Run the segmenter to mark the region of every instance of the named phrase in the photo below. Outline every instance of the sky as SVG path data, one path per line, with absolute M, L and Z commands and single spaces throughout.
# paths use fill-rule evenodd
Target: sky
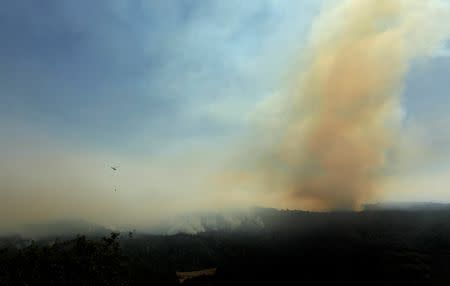
M 308 22 L 317 9 L 314 1 L 305 1 L 291 8 L 288 2 L 260 1 L 244 4 L 239 1 L 211 1 L 204 3 L 192 1 L 99 1 L 45 1 L 38 3 L 19 1 L 3 4 L 1 33 L 5 44 L 1 46 L 2 72 L 2 116 L 31 128 L 42 128 L 50 136 L 62 140 L 105 150 L 142 154 L 172 146 L 174 142 L 194 140 L 204 137 L 221 137 L 236 132 L 246 111 L 259 99 L 276 87 L 275 82 L 281 75 L 272 69 L 287 60 L 280 54 L 272 56 L 274 47 L 288 53 L 294 51 L 308 27 Z M 292 8 L 303 12 L 299 22 Z
M 260 200 L 245 192 L 216 191 L 212 185 L 206 182 L 211 174 L 220 171 L 222 164 L 239 161 L 234 152 L 252 133 L 255 118 L 270 116 L 260 112 L 261 108 L 275 109 L 270 100 L 283 92 L 292 72 L 305 54 L 314 20 L 327 3 L 319 0 L 185 1 L 103 0 L 97 1 L 17 0 L 1 2 L 0 17 L 0 138 L 0 225 L 9 226 L 28 221 L 66 217 L 80 217 L 106 224 L 124 224 L 133 221 L 144 224 L 167 212 L 186 209 L 254 204 L 272 205 L 270 199 Z M 420 164 L 404 167 L 386 180 L 386 190 L 401 189 L 401 191 L 386 191 L 377 200 L 405 200 L 450 201 L 449 116 L 447 110 L 450 103 L 450 45 L 445 41 L 430 57 L 412 62 L 404 80 L 401 99 L 403 140 L 416 142 L 418 147 L 409 152 L 422 154 Z M 120 165 L 118 172 L 110 170 L 110 165 Z M 283 207 L 273 200 L 273 207 Z

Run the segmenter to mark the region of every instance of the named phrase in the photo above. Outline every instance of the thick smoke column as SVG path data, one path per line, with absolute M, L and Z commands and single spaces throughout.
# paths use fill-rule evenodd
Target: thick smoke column
M 448 8 L 443 1 L 404 0 L 348 0 L 333 2 L 333 7 L 326 6 L 315 23 L 306 49 L 305 58 L 292 77 L 295 88 L 290 88 L 288 98 L 283 99 L 282 119 L 276 133 L 270 133 L 274 138 L 270 146 L 265 148 L 262 162 L 256 163 L 258 187 L 268 188 L 288 195 L 288 200 L 296 200 L 300 205 L 318 209 L 353 208 L 376 193 L 385 167 L 389 165 L 389 152 L 399 136 L 401 117 L 400 97 L 405 76 L 412 61 L 430 56 L 449 35 L 448 26 L 444 23 L 448 18 Z

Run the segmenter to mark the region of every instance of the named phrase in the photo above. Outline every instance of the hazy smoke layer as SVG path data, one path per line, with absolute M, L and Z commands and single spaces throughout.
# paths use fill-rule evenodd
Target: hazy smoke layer
M 240 229 L 251 230 L 260 229 L 264 228 L 264 224 L 262 218 L 248 209 L 240 209 L 242 210 L 237 210 L 218 213 L 199 213 L 181 216 L 172 218 L 172 220 L 165 223 L 168 229 L 161 228 L 162 233 L 171 234 L 184 233 L 191 234 L 195 234 L 207 231 L 227 230 L 231 231 Z
M 325 7 L 314 24 L 306 50 L 301 52 L 304 59 L 295 70 L 291 79 L 294 87 L 290 89 L 288 99 L 284 98 L 279 116 L 283 118 L 268 136 L 272 137 L 270 147 L 265 146 L 263 161 L 254 162 L 257 173 L 258 188 L 269 188 L 288 195 L 286 199 L 298 201 L 300 206 L 319 209 L 340 208 L 354 208 L 377 191 L 383 170 L 389 163 L 389 152 L 399 137 L 401 118 L 400 97 L 405 76 L 412 61 L 430 56 L 449 35 L 448 26 L 438 20 L 448 18 L 448 8 L 443 1 L 404 0 L 345 0 L 333 2 L 333 7 Z

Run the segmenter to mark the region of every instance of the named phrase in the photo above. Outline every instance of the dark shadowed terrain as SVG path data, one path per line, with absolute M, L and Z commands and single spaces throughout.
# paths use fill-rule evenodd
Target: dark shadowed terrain
M 344 212 L 316 213 L 297 211 L 283 211 L 259 208 L 252 211 L 265 225 L 261 228 L 252 228 L 244 224 L 232 230 L 207 230 L 198 234 L 154 235 L 138 233 L 113 233 L 104 237 L 102 228 L 98 234 L 93 232 L 88 235 L 71 236 L 56 239 L 54 235 L 32 241 L 16 236 L 3 237 L 1 241 L 0 268 L 0 285 L 178 285 L 176 271 L 192 271 L 218 267 L 215 277 L 201 277 L 185 281 L 184 285 L 350 285 L 450 285 L 450 208 L 443 206 L 438 207 L 421 205 L 398 209 L 391 207 L 387 209 L 373 206 L 362 212 Z

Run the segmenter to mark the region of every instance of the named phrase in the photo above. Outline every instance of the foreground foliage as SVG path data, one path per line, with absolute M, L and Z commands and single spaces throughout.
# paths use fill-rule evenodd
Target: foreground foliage
M 215 278 L 201 278 L 191 281 L 186 281 L 184 285 L 302 285 L 450 285 L 450 211 L 333 213 L 323 214 L 288 211 L 261 210 L 258 214 L 264 222 L 265 228 L 257 230 L 239 229 L 232 231 L 208 231 L 195 235 L 180 234 L 171 236 L 157 235 L 120 235 L 114 232 L 108 237 L 100 238 L 80 236 L 66 240 L 47 239 L 26 243 L 18 238 L 4 238 L 0 253 L 0 285 L 177 285 L 176 271 L 189 271 L 217 267 Z

